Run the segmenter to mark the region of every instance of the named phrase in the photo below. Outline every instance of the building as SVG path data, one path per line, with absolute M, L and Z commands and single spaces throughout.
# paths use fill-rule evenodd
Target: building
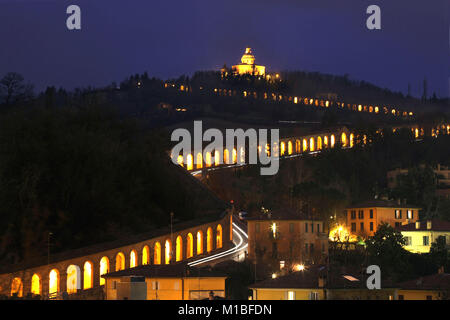
M 199 268 L 189 267 L 184 263 L 170 265 L 163 265 L 159 266 L 153 265 L 142 266 L 130 269 L 110 273 L 102 276 L 106 279 L 106 284 L 105 291 L 107 300 L 200 300 L 213 298 L 225 298 L 225 285 L 226 275 L 211 270 L 206 268 Z
M 401 226 L 397 228 L 402 234 L 405 237 L 406 241 L 405 249 L 414 253 L 426 253 L 430 252 L 431 246 L 440 236 L 446 245 L 450 245 L 450 222 L 434 219 L 433 220 L 423 221 L 418 221 Z
M 436 187 L 436 195 L 446 198 L 450 198 L 450 168 L 439 164 L 432 168 L 435 175 Z M 399 177 L 407 175 L 409 171 L 408 169 L 397 169 L 388 171 L 387 176 L 388 182 L 388 186 L 391 190 L 397 186 Z M 426 168 L 422 164 L 421 169 Z
M 426 276 L 416 279 L 400 283 L 398 293 L 398 300 L 450 300 L 450 274 L 441 272 L 433 275 Z
M 325 300 L 325 291 L 324 287 L 325 281 L 325 267 L 313 266 L 301 271 L 297 271 L 271 279 L 259 282 L 248 287 L 252 290 L 252 299 L 255 300 Z
M 283 209 L 267 213 L 263 213 L 247 219 L 248 240 L 249 244 L 248 250 L 249 258 L 279 264 L 281 268 L 285 265 L 292 265 L 316 262 L 320 262 L 328 253 L 328 235 L 324 228 L 324 222 L 320 220 L 314 219 L 291 209 Z
M 382 223 L 387 223 L 393 227 L 399 227 L 403 224 L 406 224 L 417 221 L 420 208 L 411 205 L 403 204 L 399 201 L 384 200 L 378 199 L 372 200 L 357 204 L 346 208 L 346 217 L 347 225 L 352 233 L 364 237 L 373 236 L 377 230 L 377 227 Z
M 395 300 L 397 296 L 397 289 L 389 281 L 382 281 L 381 289 L 373 290 L 369 290 L 366 285 L 367 275 L 363 272 L 355 272 L 355 270 L 351 273 L 344 270 L 335 270 L 327 272 L 326 266 L 314 266 L 305 267 L 304 271 L 297 271 L 271 279 L 259 282 L 249 286 L 253 293 L 252 300 Z
M 255 65 L 255 58 L 252 52 L 251 48 L 245 48 L 245 52 L 241 58 L 241 64 L 233 65 L 231 69 L 232 74 L 242 75 L 246 74 L 258 76 L 265 76 L 266 71 L 265 70 L 266 66 Z M 222 74 L 226 75 L 228 71 L 225 65 L 221 70 Z

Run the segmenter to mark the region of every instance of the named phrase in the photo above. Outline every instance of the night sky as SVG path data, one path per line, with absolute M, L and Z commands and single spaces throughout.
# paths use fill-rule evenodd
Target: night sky
M 252 47 L 258 64 L 266 65 L 269 71 L 296 70 L 315 71 L 340 75 L 349 74 L 350 78 L 369 81 L 377 85 L 406 93 L 409 82 L 414 96 L 420 96 L 424 77 L 428 79 L 429 95 L 434 91 L 440 96 L 448 96 L 450 71 L 449 28 L 449 0 L 272 0 L 229 0 L 225 1 L 207 0 L 88 0 L 84 1 L 44 0 L 0 0 L 0 76 L 9 71 L 20 72 L 40 90 L 49 85 L 62 86 L 67 88 L 108 85 L 113 81 L 119 82 L 131 74 L 147 71 L 149 75 L 165 79 L 201 70 L 218 69 L 225 63 L 231 65 L 238 62 L 246 46 Z M 71 4 L 80 5 L 82 12 L 82 31 L 69 31 L 66 27 L 66 7 Z M 382 30 L 371 31 L 366 28 L 366 7 L 374 3 L 381 7 Z

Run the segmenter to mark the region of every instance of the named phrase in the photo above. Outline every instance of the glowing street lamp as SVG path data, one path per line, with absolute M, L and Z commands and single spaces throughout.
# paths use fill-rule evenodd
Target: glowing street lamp
M 296 266 L 295 264 L 295 269 L 298 271 L 303 271 L 305 270 L 305 266 L 302 264 L 297 264 Z

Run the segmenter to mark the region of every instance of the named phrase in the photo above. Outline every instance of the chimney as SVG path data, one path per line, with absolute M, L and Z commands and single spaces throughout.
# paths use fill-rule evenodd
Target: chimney
M 420 229 L 420 221 L 416 221 L 415 225 L 416 229 Z
M 427 230 L 431 230 L 432 228 L 432 222 L 433 221 L 429 220 L 427 222 Z

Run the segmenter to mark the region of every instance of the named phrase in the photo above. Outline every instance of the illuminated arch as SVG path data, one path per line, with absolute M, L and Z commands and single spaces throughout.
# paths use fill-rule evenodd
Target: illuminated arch
M 296 148 L 296 153 L 300 153 L 301 151 L 301 142 L 300 140 L 296 140 L 296 145 L 295 150 Z
M 417 127 L 414 131 L 415 138 L 418 138 L 419 136 L 419 131 Z
M 35 295 L 41 295 L 42 289 L 42 284 L 41 277 L 37 274 L 33 274 L 31 281 L 31 293 Z
M 317 150 L 321 150 L 322 148 L 322 139 L 319 135 L 317 138 Z
M 69 265 L 66 271 L 67 275 L 66 288 L 67 293 L 71 294 L 76 292 L 81 289 L 81 274 L 80 267 L 76 265 Z
M 203 166 L 203 160 L 202 153 L 198 153 L 196 159 L 196 167 L 197 169 L 201 169 Z
M 191 154 L 189 154 L 187 155 L 186 168 L 188 170 L 192 170 L 193 168 L 193 158 Z
M 105 279 L 101 276 L 108 273 L 109 273 L 109 261 L 108 257 L 105 256 L 101 258 L 100 263 L 100 285 L 104 285 L 105 283 Z
M 149 264 L 150 260 L 150 250 L 148 246 L 146 245 L 145 245 L 142 250 L 142 265 L 146 265 Z
M 288 155 L 291 155 L 293 152 L 293 145 L 291 141 L 288 141 Z
M 310 138 L 310 144 L 309 142 L 310 146 L 310 151 L 312 151 L 310 152 L 315 151 L 315 142 L 313 137 Z
M 332 149 L 335 145 L 335 136 L 333 135 L 331 135 L 330 140 L 330 146 Z
M 216 230 L 216 247 L 217 249 L 222 248 L 222 230 L 222 226 L 219 224 L 218 223 Z
M 215 150 L 214 157 L 214 162 L 215 166 L 221 165 L 220 164 L 220 154 L 218 150 Z
M 89 289 L 93 287 L 93 266 L 92 262 L 88 261 L 86 261 L 84 265 L 83 271 L 83 288 L 85 289 Z
M 228 149 L 225 149 L 224 152 L 224 157 L 223 155 L 224 162 L 225 164 L 229 164 L 229 153 Z
M 207 252 L 211 252 L 213 249 L 213 232 L 211 227 L 210 226 L 207 230 Z
M 183 166 L 184 160 L 183 161 L 183 157 L 182 155 L 178 155 L 177 159 L 177 163 L 181 166 Z
M 165 264 L 170 264 L 171 260 L 172 247 L 171 242 L 168 238 L 165 242 L 164 250 L 165 254 Z
M 234 165 L 237 161 L 237 152 L 236 148 L 233 148 L 232 153 L 232 162 Z
M 323 141 L 324 148 L 327 148 L 328 146 L 328 136 L 324 136 Z
M 193 257 L 193 237 L 192 233 L 188 233 L 187 238 L 187 243 L 186 254 L 187 258 L 189 258 Z
M 17 295 L 15 296 L 19 297 L 23 297 L 23 285 L 22 280 L 20 277 L 16 277 L 12 279 L 11 286 L 11 296 Z
M 132 249 L 134 250 L 131 250 L 130 255 L 130 268 L 133 268 L 137 266 L 138 264 L 138 259 L 136 250 Z
M 341 135 L 341 142 L 343 147 L 346 147 L 347 145 L 347 136 L 345 132 L 344 131 Z
M 49 295 L 54 295 L 58 293 L 60 289 L 60 278 L 59 271 L 56 269 L 52 269 L 49 274 Z
M 353 147 L 354 145 L 354 135 L 352 132 L 350 135 L 350 147 Z
M 176 239 L 176 261 L 181 261 L 183 258 L 183 244 L 182 237 L 179 235 Z
M 284 156 L 285 152 L 285 142 L 281 142 L 280 147 L 280 156 Z
M 210 152 L 206 152 L 205 159 L 206 168 L 207 167 L 211 167 L 212 163 L 211 157 L 211 153 Z
M 125 257 L 123 253 L 122 252 L 118 252 L 116 256 L 116 266 L 115 271 L 120 271 L 125 269 Z
M 161 244 L 158 242 L 157 241 L 154 245 L 154 264 L 158 265 L 161 264 Z
M 306 152 L 308 149 L 308 144 L 306 139 L 303 139 L 303 152 Z
M 203 235 L 202 231 L 199 230 L 197 233 L 197 255 L 199 255 L 203 253 Z

